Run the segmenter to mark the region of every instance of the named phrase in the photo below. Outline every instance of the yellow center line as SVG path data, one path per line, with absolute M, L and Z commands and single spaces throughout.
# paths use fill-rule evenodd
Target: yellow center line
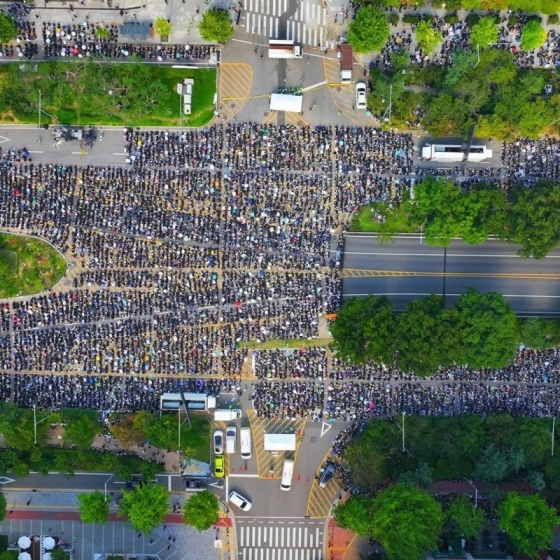
M 340 274 L 342 278 L 347 278 L 355 276 L 362 277 L 388 277 L 392 276 L 411 277 L 464 277 L 487 278 L 527 279 L 540 280 L 560 280 L 560 273 L 493 273 L 461 272 L 431 272 L 409 271 L 376 270 L 356 269 L 343 269 Z

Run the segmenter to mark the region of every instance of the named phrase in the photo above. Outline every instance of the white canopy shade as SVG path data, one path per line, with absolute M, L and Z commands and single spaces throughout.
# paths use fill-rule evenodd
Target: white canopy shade
M 43 555 L 43 560 L 51 560 L 52 556 L 50 552 L 45 552 Z
M 43 545 L 46 550 L 50 550 L 54 548 L 55 544 L 56 544 L 54 539 L 52 537 L 48 536 L 43 539 Z
M 270 109 L 278 111 L 294 112 L 299 113 L 302 111 L 302 107 L 303 97 L 294 95 L 286 94 L 271 94 L 271 98 Z
M 31 544 L 31 539 L 27 536 L 21 536 L 18 540 L 18 545 L 21 549 L 25 549 L 29 548 Z M 26 560 L 24 559 L 18 559 L 21 560 Z
M 18 554 L 18 560 L 31 560 L 31 557 L 29 553 L 25 552 Z

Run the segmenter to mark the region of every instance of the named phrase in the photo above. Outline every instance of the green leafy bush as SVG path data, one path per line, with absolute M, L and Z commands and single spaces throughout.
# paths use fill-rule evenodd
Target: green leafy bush
M 452 25 L 454 25 L 459 22 L 459 17 L 456 15 L 458 14 L 447 14 L 444 18 L 445 23 Z
M 415 14 L 405 14 L 403 17 L 403 23 L 412 24 L 418 24 L 420 20 L 420 16 L 419 16 Z
M 468 15 L 466 19 L 466 22 L 469 27 L 473 27 L 476 23 L 477 24 L 480 19 L 480 17 L 478 14 L 474 14 L 472 13 Z
M 548 17 L 548 24 L 550 25 L 554 25 L 558 24 L 559 20 L 559 18 L 558 14 L 553 14 Z

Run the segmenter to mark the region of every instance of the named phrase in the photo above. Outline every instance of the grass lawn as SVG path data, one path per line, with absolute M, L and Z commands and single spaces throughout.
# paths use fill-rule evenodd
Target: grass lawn
M 381 237 L 388 240 L 400 233 L 413 233 L 419 231 L 415 224 L 411 224 L 407 215 L 408 209 L 408 205 L 404 203 L 397 207 L 389 208 L 388 203 L 382 202 L 375 202 L 364 206 L 353 216 L 349 230 L 352 232 L 372 232 L 379 233 Z M 377 214 L 384 216 L 381 220 L 376 217 Z
M 322 339 L 318 338 L 316 339 L 273 339 L 262 342 L 250 341 L 242 341 L 238 343 L 238 348 L 259 349 L 283 349 L 287 348 L 292 349 L 312 347 L 324 347 L 331 343 L 332 339 L 328 338 Z
M 191 410 L 190 416 L 192 424 L 191 428 L 184 412 L 180 414 L 181 430 L 181 443 L 180 448 L 183 452 L 185 457 L 208 463 L 210 462 L 210 423 L 206 415 L 199 413 L 193 413 Z M 155 414 L 147 429 L 147 435 L 151 444 L 160 449 L 169 449 L 174 450 L 178 449 L 178 428 L 179 420 L 177 412 L 167 412 L 160 416 Z
M 31 237 L 7 234 L 0 234 L 0 297 L 12 297 L 18 295 L 28 295 L 37 293 L 48 289 L 57 283 L 64 275 L 66 271 L 66 261 L 58 252 L 45 242 Z
M 165 65 L 129 64 L 102 64 L 90 62 L 53 62 L 49 61 L 23 67 L 21 71 L 5 65 L 0 66 L 0 98 L 3 102 L 3 108 L 0 112 L 0 121 L 14 123 L 37 123 L 38 91 L 42 91 L 42 107 L 46 112 L 41 119 L 44 124 L 139 126 L 179 126 L 181 98 L 176 91 L 177 84 L 188 78 L 193 78 L 192 113 L 184 117 L 182 126 L 199 127 L 208 124 L 214 117 L 217 72 L 215 68 L 181 69 Z M 167 93 L 167 99 L 162 98 L 162 91 Z
M 8 547 L 8 539 L 7 535 L 0 535 L 0 554 L 6 551 Z

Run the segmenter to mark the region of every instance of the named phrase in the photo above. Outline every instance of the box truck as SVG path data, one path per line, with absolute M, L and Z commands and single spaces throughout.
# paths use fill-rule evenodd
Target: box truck
M 350 44 L 342 44 L 340 50 L 340 59 L 341 63 L 340 78 L 341 83 L 345 84 L 349 84 L 352 82 L 353 64 L 353 50 Z
M 268 52 L 270 59 L 301 59 L 303 55 L 301 45 L 295 45 L 293 40 L 270 40 Z
M 214 421 L 229 421 L 241 418 L 242 416 L 242 410 L 238 409 L 214 409 Z

